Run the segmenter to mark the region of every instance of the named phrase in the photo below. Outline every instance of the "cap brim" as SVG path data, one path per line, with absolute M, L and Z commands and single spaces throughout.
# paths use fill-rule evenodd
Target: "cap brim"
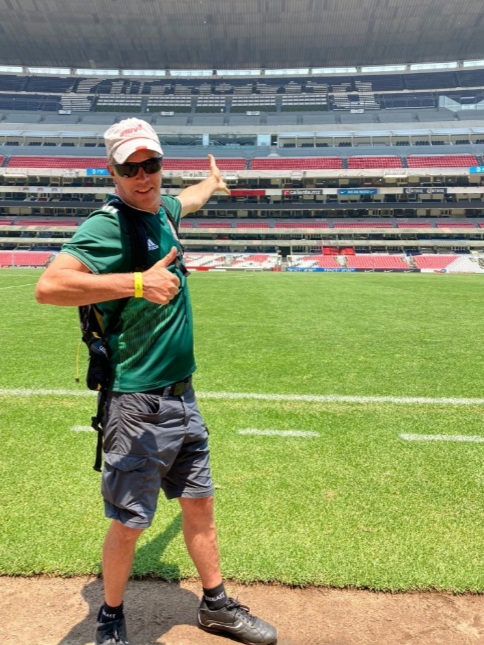
M 112 159 L 117 163 L 123 163 L 134 153 L 139 150 L 148 150 L 163 155 L 163 152 L 160 144 L 151 139 L 141 138 L 125 141 L 111 153 Z

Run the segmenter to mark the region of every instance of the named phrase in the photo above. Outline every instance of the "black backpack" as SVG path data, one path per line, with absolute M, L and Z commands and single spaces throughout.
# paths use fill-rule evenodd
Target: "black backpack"
M 102 314 L 96 304 L 83 305 L 78 307 L 79 319 L 81 331 L 81 338 L 88 348 L 88 368 L 86 376 L 87 387 L 92 390 L 101 391 L 107 387 L 110 375 L 109 356 L 109 350 L 105 339 L 117 326 L 120 320 L 121 314 L 130 298 L 126 297 L 120 300 L 117 308 L 111 318 L 109 328 L 104 329 L 102 321 Z M 145 227 L 139 217 L 130 214 L 129 209 L 124 203 L 116 200 L 108 205 L 118 211 L 120 218 L 126 225 L 130 241 L 130 249 L 123 249 L 124 252 L 128 252 L 131 258 L 130 271 L 142 271 L 148 268 L 147 234 Z
M 117 327 L 121 319 L 121 314 L 130 298 L 126 297 L 120 300 L 117 308 L 111 318 L 108 328 L 104 329 L 102 321 L 102 314 L 96 304 L 91 304 L 79 306 L 78 310 L 81 332 L 81 339 L 86 345 L 88 349 L 88 367 L 86 375 L 86 383 L 88 388 L 98 392 L 97 410 L 95 415 L 91 417 L 91 426 L 98 434 L 95 462 L 93 468 L 97 471 L 101 472 L 102 454 L 104 410 L 108 385 L 110 377 L 110 360 L 109 349 L 106 339 Z M 120 217 L 120 226 L 123 221 L 127 228 L 130 241 L 130 249 L 123 249 L 131 257 L 130 271 L 143 271 L 149 268 L 148 257 L 148 241 L 146 229 L 139 216 L 139 212 L 131 208 L 120 200 L 116 199 L 106 205 L 117 210 Z M 162 204 L 178 240 L 178 228 L 173 216 L 162 199 Z M 178 257 L 176 264 L 183 272 L 188 273 Z M 75 382 L 79 382 L 78 376 Z

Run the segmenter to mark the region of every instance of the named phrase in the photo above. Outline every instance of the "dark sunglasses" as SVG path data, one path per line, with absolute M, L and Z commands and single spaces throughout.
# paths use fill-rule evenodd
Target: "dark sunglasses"
M 136 176 L 141 168 L 148 174 L 155 174 L 161 170 L 163 162 L 163 157 L 161 156 L 150 158 L 141 162 L 127 162 L 120 164 L 113 164 L 114 169 L 119 176 L 126 178 L 131 178 Z

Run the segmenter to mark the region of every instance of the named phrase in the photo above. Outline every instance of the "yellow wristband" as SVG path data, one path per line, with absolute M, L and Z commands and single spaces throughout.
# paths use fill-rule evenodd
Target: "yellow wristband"
M 143 284 L 142 273 L 140 272 L 134 272 L 134 297 L 137 298 L 142 298 L 143 296 Z

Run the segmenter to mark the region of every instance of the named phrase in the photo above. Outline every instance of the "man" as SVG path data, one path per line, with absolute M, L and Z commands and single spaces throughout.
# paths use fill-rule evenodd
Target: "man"
M 226 595 L 220 571 L 215 523 L 206 428 L 197 406 L 191 380 L 195 368 L 191 311 L 186 279 L 180 260 L 180 244 L 161 200 L 162 164 L 163 154 L 157 134 L 149 124 L 133 117 L 110 127 L 105 134 L 109 172 L 115 183 L 115 191 L 102 211 L 87 219 L 46 270 L 37 284 L 36 297 L 39 303 L 74 306 L 98 303 L 107 330 L 121 298 L 130 298 L 121 313 L 121 322 L 108 335 L 111 371 L 104 426 L 104 462 L 102 488 L 106 515 L 111 521 L 103 547 L 104 604 L 99 611 L 95 645 L 128 644 L 123 608 L 123 597 L 130 573 L 138 537 L 152 522 L 161 488 L 168 499 L 177 498 L 181 508 L 186 546 L 201 578 L 203 594 L 197 617 L 199 627 L 210 632 L 229 635 L 247 644 L 268 644 L 276 641 L 276 628 L 249 613 L 248 609 Z M 163 197 L 177 224 L 184 215 L 198 211 L 215 192 L 230 193 L 211 154 L 209 178 L 183 190 L 178 197 Z M 116 199 L 134 210 L 146 228 L 150 269 L 132 272 L 126 252 L 126 235 L 115 207 Z

